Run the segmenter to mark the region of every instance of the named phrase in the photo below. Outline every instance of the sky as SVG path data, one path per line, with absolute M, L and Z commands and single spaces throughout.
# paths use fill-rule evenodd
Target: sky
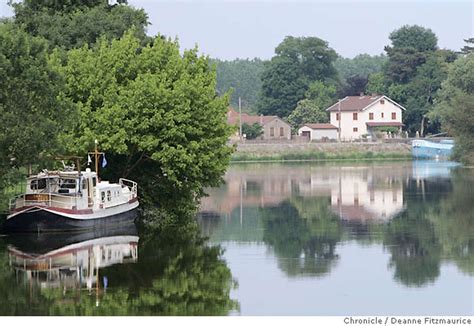
M 147 28 L 150 35 L 162 34 L 173 38 L 177 37 L 182 48 L 192 48 L 197 45 L 201 53 L 217 58 L 228 60 L 239 58 L 255 58 L 268 59 L 273 56 L 275 47 L 287 36 L 315 36 L 326 40 L 333 49 L 342 56 L 351 58 L 362 53 L 373 55 L 383 53 L 384 46 L 390 44 L 388 37 L 392 31 L 406 24 L 415 24 L 432 29 L 438 37 L 438 47 L 459 50 L 464 44 L 463 39 L 474 37 L 474 0 L 441 1 L 437 0 L 377 0 L 307 0 L 303 1 L 258 0 L 182 0 L 178 1 L 164 0 L 128 0 L 129 4 L 137 8 L 144 8 L 148 14 L 151 25 Z M 7 0 L 0 0 L 0 16 L 12 16 L 12 11 L 7 5 Z

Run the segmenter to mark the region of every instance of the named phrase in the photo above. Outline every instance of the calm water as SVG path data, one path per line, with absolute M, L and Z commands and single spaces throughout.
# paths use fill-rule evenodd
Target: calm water
M 369 315 L 374 314 L 397 315 L 474 315 L 474 170 L 456 169 L 453 163 L 428 162 L 396 163 L 320 165 L 312 164 L 289 164 L 233 165 L 226 175 L 226 186 L 209 191 L 210 197 L 204 199 L 200 219 L 203 232 L 215 243 L 225 248 L 224 258 L 239 286 L 231 291 L 231 298 L 239 302 L 239 310 L 231 313 L 245 315 Z
M 323 165 L 319 164 L 268 164 L 232 165 L 225 176 L 226 184 L 218 189 L 209 189 L 198 216 L 200 230 L 191 229 L 174 232 L 138 231 L 134 225 L 118 229 L 76 234 L 13 236 L 0 236 L 0 315 L 362 315 L 474 315 L 474 191 L 474 170 L 459 168 L 450 163 L 422 162 Z

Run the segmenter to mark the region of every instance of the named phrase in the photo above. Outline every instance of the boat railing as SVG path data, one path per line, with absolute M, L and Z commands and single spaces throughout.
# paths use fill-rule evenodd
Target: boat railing
M 121 187 L 128 187 L 131 192 L 133 196 L 133 198 L 137 197 L 138 190 L 137 185 L 137 183 L 131 180 L 123 178 L 119 178 L 119 183 Z
M 77 207 L 77 196 L 71 196 L 63 195 L 55 193 L 44 193 L 40 194 L 22 194 L 10 199 L 9 206 L 10 211 L 19 208 L 27 206 L 33 206 L 52 207 L 69 209 L 73 209 Z

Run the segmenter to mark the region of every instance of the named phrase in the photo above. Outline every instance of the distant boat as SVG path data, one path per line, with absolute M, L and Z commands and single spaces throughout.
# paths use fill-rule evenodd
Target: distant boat
M 415 159 L 425 159 L 444 160 L 448 160 L 451 156 L 454 145 L 454 140 L 441 140 L 440 142 L 436 142 L 425 140 L 413 140 L 412 145 L 412 154 Z

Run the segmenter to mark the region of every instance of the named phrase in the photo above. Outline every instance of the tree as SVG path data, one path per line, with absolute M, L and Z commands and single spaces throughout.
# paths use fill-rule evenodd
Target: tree
M 360 54 L 352 58 L 348 58 L 338 57 L 334 63 L 334 65 L 340 76 L 343 80 L 347 80 L 349 77 L 357 75 L 362 77 L 366 77 L 371 74 L 376 73 L 381 71 L 383 66 L 387 62 L 387 58 L 384 54 L 372 56 L 368 54 Z
M 465 162 L 473 164 L 474 160 L 474 69 L 474 54 L 469 54 L 464 57 L 459 58 L 450 66 L 447 78 L 442 84 L 442 88 L 439 94 L 439 102 L 436 108 L 435 114 L 441 117 L 443 128 L 455 137 L 456 142 L 455 151 L 458 158 Z
M 44 39 L 33 37 L 10 23 L 0 23 L 0 114 L 2 122 L 0 126 L 0 168 L 3 176 L 5 171 L 10 168 L 10 162 L 18 166 L 23 166 L 29 163 L 35 163 L 56 151 L 58 144 L 57 134 L 68 127 L 69 117 L 74 117 L 67 102 L 60 94 L 63 82 L 62 76 L 53 70 L 48 63 L 48 44 Z
M 299 101 L 297 106 L 293 112 L 289 115 L 287 119 L 291 126 L 292 131 L 296 133 L 301 126 L 306 123 L 325 123 L 329 121 L 328 114 L 325 110 L 320 108 L 314 101 L 306 99 Z
M 474 53 L 474 38 L 467 38 L 469 39 L 465 39 L 464 42 L 467 43 L 461 50 L 461 54 L 465 54 L 465 55 L 469 54 Z
M 266 63 L 262 75 L 262 89 L 257 107 L 259 112 L 263 114 L 274 115 L 281 117 L 287 117 L 295 107 L 298 101 L 304 98 L 304 94 L 308 89 L 310 84 L 315 81 L 332 81 L 337 80 L 337 72 L 334 67 L 333 63 L 337 56 L 335 51 L 329 47 L 327 42 L 315 37 L 305 37 L 297 38 L 288 36 L 275 49 L 276 54 L 270 61 Z
M 106 171 L 112 179 L 122 176 L 133 176 L 148 192 L 148 197 L 142 198 L 164 205 L 178 200 L 193 201 L 201 196 L 203 187 L 217 185 L 226 169 L 232 149 L 226 145 L 232 129 L 225 123 L 229 98 L 216 96 L 215 71 L 210 69 L 208 59 L 197 55 L 197 49 L 187 50 L 181 56 L 177 43 L 157 36 L 150 45 L 143 47 L 132 29 L 120 39 L 109 42 L 104 38 L 92 49 L 87 46 L 69 51 L 66 62 L 61 62 L 61 56 L 56 52 L 53 56 L 56 68 L 66 76 L 66 96 L 73 101 L 80 115 L 73 129 L 62 137 L 71 152 L 83 153 L 92 148 L 94 139 L 98 139 L 101 149 L 110 153 L 109 165 L 115 167 Z
M 255 123 L 251 125 L 244 123 L 242 125 L 242 133 L 246 135 L 246 139 L 252 140 L 250 139 L 255 139 L 261 135 L 263 134 L 263 130 L 262 126 L 258 123 Z
M 386 70 L 387 77 L 394 82 L 405 83 L 409 81 L 416 73 L 416 68 L 421 65 L 426 61 L 426 55 L 431 52 L 437 50 L 437 36 L 429 29 L 416 25 L 411 26 L 405 25 L 391 33 L 389 37 L 393 46 L 386 46 L 385 49 L 389 58 L 388 64 Z
M 95 43 L 100 36 L 110 39 L 118 39 L 130 28 L 134 27 L 135 35 L 145 42 L 147 38 L 145 34 L 149 19 L 143 9 L 136 9 L 126 5 L 126 1 L 120 1 L 115 5 L 109 5 L 107 0 L 83 0 L 79 1 L 65 0 L 50 0 L 46 1 L 28 0 L 20 3 L 12 3 L 15 14 L 15 23 L 23 28 L 32 35 L 45 37 L 52 44 L 51 48 L 60 47 L 67 49 L 82 47 L 85 43 L 91 45 Z
M 371 74 L 368 76 L 368 80 L 366 89 L 367 93 L 372 94 L 387 94 L 387 89 L 385 79 L 383 72 L 379 72 L 377 73 Z
M 218 59 L 211 60 L 211 63 L 216 64 L 217 80 L 217 89 L 220 94 L 223 94 L 232 89 L 232 95 L 230 99 L 230 104 L 237 108 L 239 96 L 241 99 L 242 109 L 244 112 L 251 113 L 256 112 L 256 105 L 258 94 L 261 88 L 261 83 L 260 76 L 263 70 L 264 65 L 264 61 L 257 58 L 251 60 L 245 59 L 238 59 L 231 61 L 222 61 Z
M 315 81 L 309 85 L 309 87 L 305 95 L 305 99 L 311 100 L 312 102 L 322 110 L 326 109 L 334 103 L 336 99 L 336 88 L 331 85 L 327 85 L 320 81 Z

